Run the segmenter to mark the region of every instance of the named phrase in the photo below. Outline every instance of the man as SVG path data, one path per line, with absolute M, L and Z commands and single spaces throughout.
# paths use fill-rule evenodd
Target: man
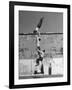
M 39 56 L 36 61 L 36 64 L 40 67 L 39 70 L 41 73 L 42 74 L 44 74 L 43 62 L 43 58 L 44 56 L 45 50 L 42 50 L 42 51 L 38 49 L 38 56 Z
M 33 31 L 34 35 L 36 35 L 40 37 L 40 34 L 39 29 L 41 28 L 44 17 L 42 17 L 39 22 L 35 30 Z

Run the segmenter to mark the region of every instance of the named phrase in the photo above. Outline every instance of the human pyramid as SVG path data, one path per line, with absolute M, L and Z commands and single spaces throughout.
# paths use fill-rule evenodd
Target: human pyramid
M 35 34 L 36 42 L 36 47 L 37 55 L 35 69 L 34 74 L 44 74 L 43 61 L 45 50 L 41 50 L 40 43 L 41 39 L 39 30 L 42 25 L 42 23 L 44 18 L 43 16 L 40 20 L 40 21 L 37 26 L 35 30 L 33 32 L 34 36 Z

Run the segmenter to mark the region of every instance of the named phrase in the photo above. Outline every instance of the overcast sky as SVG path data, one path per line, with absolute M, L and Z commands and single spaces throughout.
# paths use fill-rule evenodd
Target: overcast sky
M 40 32 L 45 32 L 43 33 L 48 32 L 51 33 L 49 32 L 56 33 L 62 33 L 63 31 L 63 13 L 49 12 L 44 12 L 30 11 L 19 11 L 19 33 L 28 33 L 33 32 L 33 31 L 37 25 L 41 17 L 44 16 L 44 20 L 41 29 L 40 27 Z

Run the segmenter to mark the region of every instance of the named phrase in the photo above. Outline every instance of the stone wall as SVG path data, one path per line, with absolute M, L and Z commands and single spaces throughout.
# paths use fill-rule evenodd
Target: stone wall
M 53 58 L 54 57 L 59 57 L 63 55 L 63 34 L 54 34 L 50 35 L 41 35 L 41 44 L 40 42 L 41 49 L 45 49 L 45 57 L 50 57 L 51 54 Z M 33 35 L 19 35 L 19 59 L 35 59 L 37 56 L 36 47 L 35 36 Z

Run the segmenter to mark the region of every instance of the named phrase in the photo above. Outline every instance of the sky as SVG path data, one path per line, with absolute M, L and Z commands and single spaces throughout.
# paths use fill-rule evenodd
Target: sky
M 36 11 L 19 11 L 19 33 L 29 33 L 33 32 L 33 29 L 34 31 L 36 27 L 39 22 L 40 18 L 43 17 L 44 17 L 44 19 L 41 27 L 39 31 L 42 33 L 48 32 L 48 33 L 52 32 L 50 33 L 63 33 L 63 13 L 51 12 L 42 12 L 38 11 L 40 12 Z

